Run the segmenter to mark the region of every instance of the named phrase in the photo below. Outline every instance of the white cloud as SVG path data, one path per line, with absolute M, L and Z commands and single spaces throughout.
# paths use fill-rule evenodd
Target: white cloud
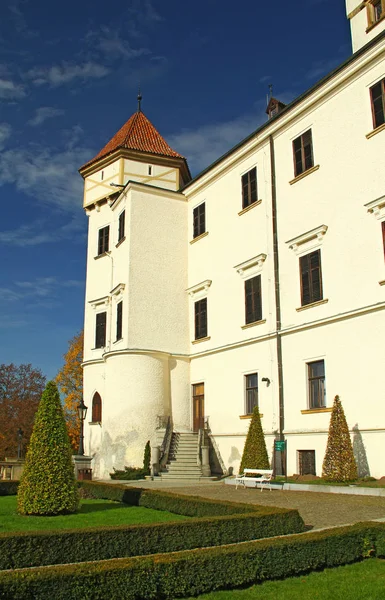
M 69 212 L 78 213 L 82 200 L 83 183 L 81 177 L 77 173 L 78 168 L 84 164 L 96 153 L 92 150 L 83 148 L 74 148 L 56 152 L 49 148 L 43 148 L 37 145 L 31 145 L 27 147 L 7 150 L 0 153 L 0 184 L 14 184 L 16 189 L 36 199 L 41 203 Z
M 84 242 L 86 237 L 86 221 L 79 216 L 74 217 L 59 227 L 54 227 L 50 221 L 41 219 L 20 226 L 12 230 L 8 230 L 0 231 L 0 245 L 23 247 L 29 247 L 47 243 L 56 243 L 68 239 L 78 242 Z
M 92 40 L 104 55 L 110 59 L 123 58 L 127 60 L 134 59 L 151 53 L 149 49 L 143 47 L 137 48 L 133 48 L 128 40 L 124 39 L 117 31 L 107 27 L 102 27 L 100 32 L 90 32 L 87 37 Z
M 62 63 L 62 65 L 42 68 L 36 67 L 27 72 L 27 77 L 32 80 L 33 84 L 38 85 L 48 84 L 54 87 L 67 84 L 77 79 L 85 80 L 90 79 L 97 79 L 105 77 L 110 72 L 108 68 L 100 64 L 91 61 L 79 65 L 68 63 Z
M 76 280 L 63 280 L 59 279 L 54 276 L 48 277 L 37 277 L 36 279 L 28 281 L 15 281 L 6 287 L 0 288 L 0 303 L 5 305 L 11 303 L 15 304 L 19 302 L 23 302 L 23 309 L 40 307 L 51 308 L 58 305 L 63 297 L 63 288 L 76 288 L 80 289 L 84 287 L 84 281 Z M 0 327 L 3 325 L 0 320 Z M 14 326 L 18 323 L 18 319 Z
M 0 123 L 0 150 L 2 150 L 4 146 L 6 141 L 11 135 L 12 130 L 11 126 L 7 123 Z
M 9 100 L 17 100 L 25 97 L 26 93 L 23 85 L 15 83 L 9 79 L 4 79 L 0 78 L 0 99 Z
M 34 117 L 29 120 L 28 124 L 32 126 L 38 126 L 45 122 L 48 119 L 54 118 L 54 117 L 63 115 L 65 111 L 64 110 L 51 107 L 41 107 L 36 109 Z
M 167 141 L 172 148 L 186 157 L 193 170 L 200 170 L 208 166 L 235 145 L 254 131 L 261 124 L 266 120 L 266 115 L 261 111 L 260 113 L 245 115 L 239 118 L 226 122 L 213 125 L 206 125 L 194 130 L 186 130 L 171 136 L 166 136 Z

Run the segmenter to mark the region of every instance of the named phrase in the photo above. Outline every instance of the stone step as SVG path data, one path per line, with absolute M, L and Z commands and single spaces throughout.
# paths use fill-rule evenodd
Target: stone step
M 173 465 L 172 465 L 170 465 L 168 469 L 168 472 L 178 472 L 183 473 L 183 472 L 187 473 L 196 472 L 200 473 L 201 471 L 200 467 L 196 466 Z

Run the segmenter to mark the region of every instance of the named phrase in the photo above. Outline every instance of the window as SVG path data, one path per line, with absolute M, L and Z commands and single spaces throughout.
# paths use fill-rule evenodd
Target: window
M 261 276 L 259 275 L 245 281 L 245 320 L 246 324 L 252 323 L 258 321 L 262 319 L 262 312 L 261 289 Z
M 120 301 L 117 305 L 117 310 L 116 331 L 116 341 L 122 339 L 122 319 L 123 311 L 122 313 L 123 305 L 123 301 Z
M 257 178 L 256 167 L 255 167 L 242 176 L 242 207 L 245 208 L 253 203 L 257 201 Z
M 245 415 L 252 415 L 255 406 L 258 406 L 258 374 L 254 373 L 245 376 Z
M 384 124 L 385 122 L 385 79 L 382 80 L 370 88 L 371 102 L 372 113 L 373 121 L 373 127 L 376 128 Z
M 107 312 L 97 313 L 96 318 L 95 343 L 95 348 L 100 348 L 105 347 L 106 343 L 106 318 Z
M 311 130 L 309 130 L 297 138 L 293 141 L 293 145 L 294 165 L 295 177 L 314 166 L 313 156 L 312 139 L 312 134 Z
M 92 404 L 92 422 L 95 423 L 101 423 L 102 419 L 102 405 L 101 398 L 98 392 L 96 392 L 93 397 Z
M 323 299 L 321 266 L 321 259 L 320 250 L 317 250 L 300 258 L 301 295 L 301 305 L 304 306 L 319 301 Z
M 370 27 L 374 25 L 382 19 L 385 15 L 385 0 L 370 0 L 367 7 L 368 13 L 368 26 Z
M 315 450 L 298 450 L 298 469 L 300 475 L 316 475 L 315 456 Z
M 324 360 L 321 360 L 313 362 L 307 364 L 308 374 L 308 399 L 309 409 L 326 408 L 326 398 L 325 375 L 325 369 Z
M 148 175 L 150 175 L 151 177 L 152 173 L 152 166 L 149 165 L 148 168 Z
M 123 240 L 123 239 L 125 235 L 125 210 L 123 210 L 121 214 L 119 216 L 118 237 L 118 243 Z
M 205 202 L 193 209 L 193 239 L 201 235 L 206 232 L 205 215 Z
M 109 251 L 109 226 L 107 226 L 100 229 L 99 228 L 98 245 L 98 256 L 99 256 Z
M 195 303 L 195 340 L 207 337 L 208 333 L 207 324 L 207 298 L 205 298 L 196 302 Z

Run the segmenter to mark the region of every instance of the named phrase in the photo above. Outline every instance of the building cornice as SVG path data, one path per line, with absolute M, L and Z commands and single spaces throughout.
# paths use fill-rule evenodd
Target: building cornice
M 251 134 L 205 169 L 180 190 L 189 198 L 200 192 L 203 188 L 223 175 L 227 170 L 243 160 L 247 154 L 254 152 L 261 145 L 268 142 L 269 135 L 273 137 L 299 117 L 303 117 L 306 112 L 312 109 L 328 95 L 334 92 L 348 80 L 361 71 L 385 52 L 385 30 L 356 52 L 337 68 L 323 78 L 312 87 L 294 100 L 277 115 L 259 127 Z

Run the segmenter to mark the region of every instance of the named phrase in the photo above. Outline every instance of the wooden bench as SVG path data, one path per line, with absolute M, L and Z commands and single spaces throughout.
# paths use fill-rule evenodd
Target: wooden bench
M 249 469 L 245 468 L 243 473 L 238 475 L 235 480 L 236 484 L 236 490 L 238 487 L 238 485 L 242 485 L 245 489 L 247 481 L 255 483 L 255 488 L 259 483 L 262 491 L 264 487 L 269 487 L 270 491 L 272 490 L 271 483 L 272 476 L 273 474 L 273 470 L 257 469 Z

